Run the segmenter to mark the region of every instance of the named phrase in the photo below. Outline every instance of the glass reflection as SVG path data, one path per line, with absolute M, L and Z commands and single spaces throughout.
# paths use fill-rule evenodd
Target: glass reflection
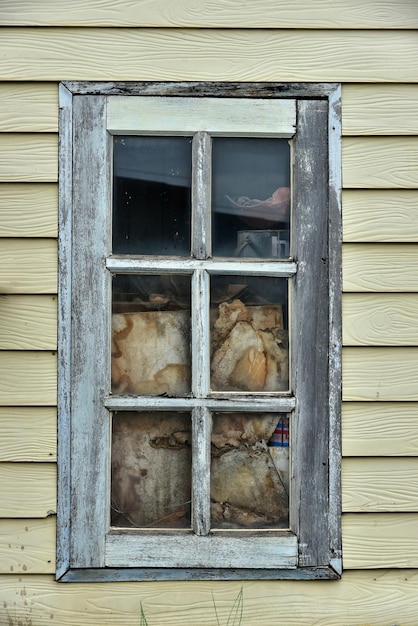
M 127 253 L 145 255 L 151 254 L 166 255 L 188 255 L 190 251 L 191 199 L 191 166 L 192 138 L 184 137 L 114 136 L 113 252 L 123 254 Z
M 220 256 L 262 257 L 285 258 L 289 256 L 290 186 L 290 147 L 287 139 L 241 138 L 214 138 L 212 150 L 213 162 L 212 179 L 213 211 L 213 255 Z
M 116 275 L 113 280 L 112 349 L 111 372 L 113 394 L 161 395 L 179 396 L 190 392 L 191 386 L 190 355 L 190 292 L 190 276 L 169 275 Z
M 215 391 L 271 392 L 288 390 L 289 382 L 287 306 L 287 279 L 267 277 L 223 276 L 211 276 L 211 388 Z
M 191 524 L 191 425 L 190 414 L 169 413 L 119 413 L 113 416 L 112 425 L 111 498 L 111 525 L 121 527 L 166 528 L 189 528 Z
M 287 528 L 289 524 L 289 462 L 288 447 L 272 443 L 281 423 L 284 418 L 277 414 L 214 413 L 211 443 L 211 524 L 213 528 Z

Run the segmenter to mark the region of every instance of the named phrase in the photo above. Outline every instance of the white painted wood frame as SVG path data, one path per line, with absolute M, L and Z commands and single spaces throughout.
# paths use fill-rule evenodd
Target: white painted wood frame
M 165 83 L 105 84 L 69 83 L 61 86 L 60 169 L 59 398 L 57 580 L 131 580 L 245 578 L 337 578 L 341 575 L 340 480 L 341 324 L 340 316 L 341 180 L 340 141 L 340 89 L 338 85 L 242 85 Z M 174 272 L 192 276 L 192 349 L 195 362 L 191 395 L 178 398 L 110 395 L 110 323 L 111 277 L 113 273 L 169 274 Z M 292 257 L 288 260 L 211 258 L 210 229 L 210 139 L 211 135 L 285 137 L 292 140 Z M 193 136 L 192 257 L 188 258 L 111 255 L 111 174 L 112 134 L 178 134 L 182 131 Z M 110 436 L 112 411 L 152 410 L 190 410 L 193 427 L 192 529 L 187 532 L 110 528 Z M 261 531 L 210 531 L 209 485 L 211 411 L 237 411 L 291 413 L 291 509 L 289 530 Z M 291 392 L 247 394 L 211 392 L 209 381 L 209 320 L 205 313 L 209 303 L 209 278 L 213 274 L 287 277 L 290 287 Z M 175 116 L 180 101 L 182 114 Z

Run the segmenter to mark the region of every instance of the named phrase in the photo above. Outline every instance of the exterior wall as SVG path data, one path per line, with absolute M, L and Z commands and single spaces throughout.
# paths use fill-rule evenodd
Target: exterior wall
M 343 578 L 336 582 L 256 581 L 244 582 L 244 626 L 336 624 L 412 625 L 417 623 L 418 601 L 418 301 L 418 84 L 418 11 L 416 0 L 339 0 L 330 6 L 325 0 L 288 2 L 200 2 L 160 0 L 144 3 L 71 0 L 64 7 L 55 0 L 38 0 L 35 7 L 29 0 L 3 0 L 1 14 L 0 75 L 0 294 L 0 624 L 127 625 L 140 624 L 139 604 L 142 600 L 150 625 L 214 625 L 212 592 L 223 624 L 242 584 L 235 582 L 183 582 L 64 584 L 55 582 L 56 438 L 56 323 L 57 261 L 58 81 L 63 80 L 101 80 L 333 81 L 343 83 L 343 216 L 344 220 L 343 369 Z

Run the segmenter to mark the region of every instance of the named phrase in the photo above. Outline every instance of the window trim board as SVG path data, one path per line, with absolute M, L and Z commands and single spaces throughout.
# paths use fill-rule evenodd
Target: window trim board
M 341 576 L 340 481 L 340 420 L 339 415 L 341 376 L 341 306 L 340 302 L 341 280 L 340 244 L 341 240 L 341 174 L 340 141 L 341 130 L 339 113 L 341 90 L 339 85 L 240 84 L 170 83 L 140 83 L 133 85 L 118 83 L 70 83 L 60 84 L 60 204 L 59 257 L 61 277 L 59 284 L 60 307 L 59 312 L 59 430 L 58 451 L 59 465 L 58 478 L 59 498 L 58 509 L 59 513 L 57 543 L 57 579 L 64 581 L 83 580 L 87 581 L 116 580 L 212 579 L 216 578 L 235 579 L 259 578 L 264 579 L 334 579 Z M 328 206 L 329 238 L 328 259 L 329 265 L 328 288 L 331 299 L 329 337 L 329 423 L 330 434 L 328 445 L 330 464 L 328 483 L 331 504 L 328 508 L 326 536 L 330 549 L 329 555 L 323 555 L 325 563 L 315 563 L 301 551 L 297 569 L 265 568 L 254 569 L 184 568 L 134 567 L 124 570 L 106 566 L 105 549 L 103 541 L 99 550 L 102 555 L 97 562 L 89 537 L 81 550 L 82 556 L 79 561 L 73 558 L 75 541 L 71 539 L 71 489 L 69 478 L 71 468 L 68 463 L 73 446 L 81 445 L 70 438 L 71 384 L 71 347 L 70 342 L 71 314 L 69 305 L 77 287 L 69 281 L 72 251 L 72 146 L 77 130 L 72 128 L 72 112 L 74 96 L 85 94 L 95 95 L 96 107 L 104 111 L 104 96 L 116 93 L 125 95 L 128 88 L 132 94 L 150 93 L 154 95 L 181 93 L 198 97 L 214 93 L 215 86 L 217 97 L 318 98 L 326 100 L 328 119 L 328 143 L 327 156 L 329 162 Z M 108 171 L 103 173 L 102 203 L 110 187 L 110 175 Z M 106 426 L 99 435 L 105 442 L 110 435 Z M 118 403 L 118 399 L 109 397 L 108 409 Z M 86 568 L 85 548 L 92 555 Z M 106 527 L 108 513 L 105 513 L 103 527 Z M 91 484 L 85 479 L 85 491 Z M 97 437 L 98 433 L 90 432 L 89 436 Z M 105 276 L 107 271 L 104 266 L 101 270 Z M 105 319 L 105 326 L 111 327 Z

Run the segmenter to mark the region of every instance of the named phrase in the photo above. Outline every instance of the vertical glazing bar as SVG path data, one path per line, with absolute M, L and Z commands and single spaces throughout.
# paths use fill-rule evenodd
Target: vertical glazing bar
M 192 321 L 192 389 L 193 395 L 197 398 L 206 397 L 209 391 L 210 375 L 209 361 L 210 357 L 209 332 L 209 276 L 207 272 L 203 270 L 196 270 L 193 275 L 192 280 L 192 311 L 191 315 Z
M 192 473 L 192 527 L 196 535 L 207 535 L 210 530 L 210 449 L 211 427 L 211 416 L 209 410 L 205 407 L 200 406 L 193 409 L 192 418 L 192 438 L 193 442 Z
M 211 255 L 211 230 L 210 226 L 211 218 L 211 136 L 206 132 L 198 132 L 193 136 L 192 159 L 193 170 L 192 179 L 192 239 L 191 246 L 192 256 L 198 259 L 204 259 Z

